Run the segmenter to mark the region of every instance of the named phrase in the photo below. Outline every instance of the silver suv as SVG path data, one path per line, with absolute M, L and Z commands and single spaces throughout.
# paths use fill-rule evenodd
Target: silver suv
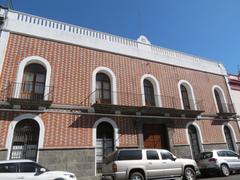
M 240 156 L 234 152 L 230 150 L 211 150 L 213 151 L 206 152 L 202 152 L 198 161 L 198 165 L 200 169 L 201 173 L 207 175 L 212 172 L 218 172 L 220 171 L 223 176 L 229 176 L 231 172 L 240 170 Z
M 111 176 L 115 180 L 136 180 L 155 179 L 159 178 L 163 179 L 173 179 L 177 178 L 182 179 L 182 177 L 187 180 L 195 180 L 196 176 L 200 174 L 199 170 L 195 161 L 191 159 L 180 159 L 176 158 L 173 154 L 166 150 L 158 149 L 122 149 L 114 152 L 106 158 L 103 167 L 102 171 L 104 176 Z

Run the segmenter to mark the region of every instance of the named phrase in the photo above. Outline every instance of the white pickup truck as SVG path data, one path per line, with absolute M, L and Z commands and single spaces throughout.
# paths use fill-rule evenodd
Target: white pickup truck
M 115 180 L 136 180 L 159 179 L 176 179 L 195 180 L 196 176 L 200 174 L 198 167 L 195 161 L 191 159 L 179 159 L 175 157 L 172 153 L 166 150 L 160 149 L 122 149 L 114 152 L 105 158 L 102 170 L 102 176 L 111 176 Z

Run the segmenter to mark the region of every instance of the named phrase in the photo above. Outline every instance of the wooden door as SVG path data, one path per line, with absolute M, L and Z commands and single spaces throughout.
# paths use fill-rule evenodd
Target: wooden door
M 166 129 L 165 125 L 157 124 L 144 124 L 143 127 L 144 145 L 145 148 L 155 148 L 168 149 L 168 138 Z

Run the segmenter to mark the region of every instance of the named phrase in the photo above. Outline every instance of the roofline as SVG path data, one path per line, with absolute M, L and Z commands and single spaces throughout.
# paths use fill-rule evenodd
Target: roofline
M 38 37 L 42 38 L 81 46 L 105 51 L 138 58 L 176 66 L 181 67 L 227 76 L 225 68 L 219 61 L 211 60 L 197 56 L 174 50 L 160 47 L 158 46 L 149 44 L 123 37 L 118 36 L 108 33 L 93 30 L 74 25 L 59 21 L 57 21 L 17 11 L 11 10 L 1 9 L 0 7 L 1 14 L 5 14 L 6 18 L 6 22 L 2 28 L 2 30 L 10 32 Z
M 34 15 L 27 13 L 19 11 L 16 11 L 8 8 L 2 7 L 0 5 L 0 9 L 1 8 L 7 9 L 9 12 L 18 13 L 19 13 L 34 17 L 39 18 L 43 18 L 49 21 L 53 21 L 57 23 L 61 23 L 70 26 L 75 26 L 81 28 L 83 28 L 90 31 L 94 31 L 100 33 L 106 34 L 107 35 L 114 36 L 119 38 L 123 38 L 130 41 L 134 41 L 134 42 L 150 46 L 154 46 L 168 51 L 172 51 L 178 53 L 189 56 L 201 59 L 202 60 L 203 60 L 216 63 L 218 64 L 222 64 L 222 61 L 218 60 L 216 60 L 208 58 L 202 56 L 198 56 L 193 54 L 180 51 L 169 48 L 166 48 L 158 45 L 152 44 L 148 44 L 140 42 L 134 39 L 132 39 L 125 37 L 113 34 L 106 32 L 101 31 L 92 29 L 91 28 L 81 27 L 81 26 L 69 23 L 59 20 L 55 20 L 48 18 L 35 15 Z

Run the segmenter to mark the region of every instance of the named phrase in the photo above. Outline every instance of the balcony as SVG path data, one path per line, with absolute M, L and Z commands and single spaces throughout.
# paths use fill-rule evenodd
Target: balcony
M 236 113 L 235 109 L 234 104 L 230 103 L 221 103 L 221 105 L 218 105 L 218 111 L 220 111 L 216 114 L 219 116 L 224 117 L 231 117 L 236 115 Z
M 129 92 L 113 92 L 111 91 L 99 93 L 98 91 L 95 91 L 89 95 L 80 105 L 87 106 L 91 106 L 95 108 L 95 112 L 104 113 L 114 113 L 117 111 L 121 112 L 121 114 L 131 114 L 136 115 L 137 112 L 143 115 L 154 115 L 159 116 L 168 114 L 169 115 L 179 117 L 185 116 L 188 117 L 195 117 L 204 112 L 203 108 L 202 101 L 198 100 L 189 100 L 189 104 L 190 104 L 189 108 L 182 108 L 181 101 L 179 97 L 166 96 L 162 95 L 155 95 L 151 97 L 140 94 L 133 93 Z M 98 95 L 101 94 L 101 96 Z
M 52 104 L 53 100 L 53 86 L 46 86 L 43 84 L 37 83 L 33 84 L 29 83 L 17 83 L 13 82 L 15 83 L 10 83 L 8 87 L 7 98 L 8 102 L 13 105 L 20 105 L 22 109 L 23 108 L 28 108 L 35 109 L 39 107 L 48 107 Z

